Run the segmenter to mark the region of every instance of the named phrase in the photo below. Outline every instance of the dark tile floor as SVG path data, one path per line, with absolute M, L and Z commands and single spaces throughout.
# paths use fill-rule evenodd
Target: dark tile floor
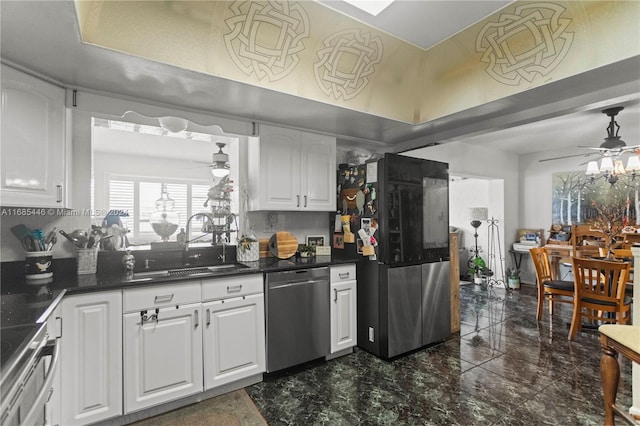
M 246 389 L 270 425 L 428 425 L 432 424 L 453 425 L 601 425 L 603 421 L 602 395 L 599 374 L 600 350 L 597 331 L 582 331 L 572 343 L 567 338 L 571 310 L 569 306 L 560 304 L 551 321 L 545 311 L 545 321 L 537 322 L 535 318 L 536 299 L 533 286 L 524 286 L 510 294 L 503 289 L 487 289 L 471 284 L 461 286 L 461 332 L 446 341 L 388 362 L 359 349 L 350 355 L 287 372 L 267 375 L 264 381 Z M 631 363 L 623 360 L 618 402 L 625 406 L 631 405 Z

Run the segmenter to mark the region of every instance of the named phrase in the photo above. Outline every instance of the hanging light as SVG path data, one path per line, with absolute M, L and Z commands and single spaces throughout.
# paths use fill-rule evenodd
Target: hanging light
M 597 161 L 590 161 L 587 166 L 586 175 L 590 177 L 591 183 L 594 183 L 596 179 L 603 177 L 612 186 L 618 181 L 621 176 L 630 175 L 633 181 L 636 176 L 636 172 L 640 171 L 640 159 L 637 155 L 633 155 L 628 158 L 626 168 L 624 167 L 622 159 L 619 157 L 623 154 L 635 151 L 638 146 L 632 147 L 628 147 L 618 134 L 620 127 L 615 120 L 615 117 L 624 107 L 613 107 L 601 111 L 610 117 L 610 122 L 607 128 L 607 135 L 603 144 L 598 148 L 605 157 L 601 160 L 600 167 Z
M 223 143 L 219 143 L 215 144 L 219 147 L 219 151 L 213 154 L 212 159 L 211 172 L 214 177 L 222 178 L 230 174 L 230 169 L 229 158 L 228 154 L 224 153 L 221 149 L 226 145 Z

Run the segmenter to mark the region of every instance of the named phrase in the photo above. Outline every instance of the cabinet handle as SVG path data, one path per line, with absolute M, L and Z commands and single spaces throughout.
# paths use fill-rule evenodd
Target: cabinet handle
M 59 203 L 63 202 L 62 201 L 62 185 L 56 185 L 57 198 L 56 202 Z
M 340 273 L 338 274 L 340 279 L 348 279 L 350 274 L 349 272 L 345 273 Z
M 234 286 L 227 286 L 227 293 L 236 293 L 241 291 L 242 289 L 242 284 Z
M 300 207 L 300 195 L 295 196 L 297 197 L 297 203 L 296 207 Z
M 304 197 L 304 206 L 306 209 L 307 205 L 307 198 L 308 198 L 306 194 Z
M 334 288 L 334 302 L 337 303 L 337 297 L 338 293 L 337 289 Z
M 195 310 L 194 315 L 194 319 L 195 327 L 196 329 L 199 325 L 199 311 L 197 310 Z
M 155 303 L 164 302 L 168 302 L 172 300 L 174 296 L 173 292 L 172 294 L 169 295 L 155 296 Z
M 211 322 L 211 314 L 210 309 L 207 309 L 206 312 L 206 325 L 209 326 Z

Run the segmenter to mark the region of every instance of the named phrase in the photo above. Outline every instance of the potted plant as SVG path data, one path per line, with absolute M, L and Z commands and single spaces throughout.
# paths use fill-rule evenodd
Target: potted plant
M 301 246 L 299 250 L 301 258 L 302 257 L 311 257 L 315 256 L 316 248 L 315 246 L 305 244 Z
M 516 268 L 510 268 L 509 271 L 508 280 L 508 284 L 510 288 L 514 288 L 516 289 L 520 288 L 520 278 L 519 278 L 521 271 L 520 271 Z
M 472 277 L 475 284 L 482 284 L 483 279 L 483 275 L 485 275 L 489 271 L 484 260 L 481 257 L 477 256 L 470 262 L 469 273 L 470 277 Z

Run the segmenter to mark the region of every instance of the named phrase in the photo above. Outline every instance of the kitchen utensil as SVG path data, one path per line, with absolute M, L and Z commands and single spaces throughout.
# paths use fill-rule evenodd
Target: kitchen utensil
M 63 229 L 58 232 L 70 241 L 78 248 L 85 248 L 86 245 L 88 240 L 85 236 L 78 233 L 72 232 L 71 234 L 67 234 Z
M 289 232 L 285 231 L 279 231 L 272 236 L 269 241 L 269 249 L 274 256 L 281 259 L 286 259 L 292 257 L 296 252 L 298 248 L 298 242 L 295 236 Z
M 22 243 L 24 242 L 25 237 L 33 235 L 32 234 L 32 232 L 26 225 L 22 224 L 17 224 L 19 225 L 12 226 L 10 229 L 14 236 Z
M 35 240 L 32 235 L 26 235 L 23 239 L 22 241 L 22 245 L 25 250 L 29 252 L 39 251 L 39 250 L 36 244 Z
M 45 235 L 44 231 L 40 228 L 39 228 L 32 230 L 32 234 L 36 248 L 37 250 L 44 251 L 46 250 L 45 242 Z

